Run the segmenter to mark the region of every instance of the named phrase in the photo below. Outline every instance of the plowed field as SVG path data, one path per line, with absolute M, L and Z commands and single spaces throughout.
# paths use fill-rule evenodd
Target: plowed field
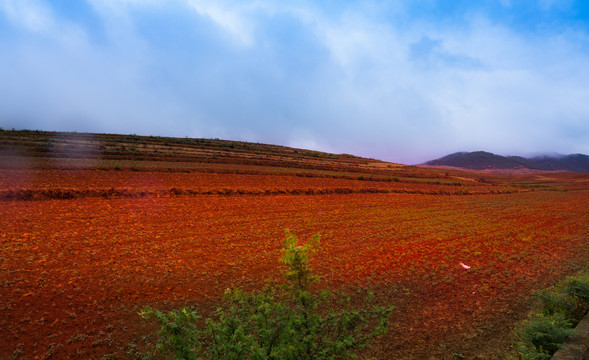
M 312 265 L 325 286 L 338 288 L 345 285 L 374 288 L 378 302 L 395 304 L 391 331 L 360 356 L 375 359 L 454 359 L 457 353 L 469 359 L 494 359 L 509 346 L 510 328 L 526 314 L 530 293 L 588 265 L 589 233 L 589 191 L 581 189 L 573 191 L 527 191 L 504 193 L 509 188 L 485 184 L 463 185 L 421 182 L 372 181 L 289 176 L 152 172 L 47 170 L 1 170 L 2 192 L 30 191 L 42 200 L 5 200 L 0 203 L 0 358 L 107 359 L 134 358 L 136 349 L 143 349 L 154 324 L 144 324 L 137 313 L 145 304 L 167 309 L 184 304 L 197 304 L 206 310 L 216 305 L 226 287 L 260 288 L 268 277 L 279 275 L 278 259 L 286 227 L 303 239 L 320 232 L 322 246 Z M 69 199 L 54 199 L 55 194 L 71 192 Z
M 494 186 L 472 180 L 460 181 L 450 178 L 442 180 L 430 179 L 402 179 L 380 176 L 370 179 L 370 175 L 356 175 L 352 178 L 333 177 L 255 174 L 228 174 L 193 172 L 183 173 L 172 173 L 152 171 L 92 171 L 45 169 L 30 170 L 3 169 L 0 173 L 0 199 L 23 199 L 28 192 L 30 197 L 39 199 L 61 197 L 73 198 L 84 197 L 136 197 L 182 195 L 249 195 L 312 194 L 347 193 L 405 193 L 428 194 L 467 194 L 523 191 L 510 186 Z

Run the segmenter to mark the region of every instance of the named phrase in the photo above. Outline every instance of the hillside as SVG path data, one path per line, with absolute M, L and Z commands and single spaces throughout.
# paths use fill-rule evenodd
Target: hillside
M 31 199 L 112 198 L 217 195 L 325 194 L 376 193 L 460 194 L 467 193 L 512 192 L 517 190 L 508 181 L 481 179 L 475 174 L 469 175 L 462 172 L 423 168 L 392 163 L 345 154 L 336 154 L 265 144 L 213 139 L 174 138 L 149 136 L 31 131 L 11 131 L 1 130 L 0 135 L 0 200 Z
M 425 163 L 426 165 L 435 166 L 449 166 L 472 170 L 527 170 L 550 171 L 568 171 L 582 173 L 589 173 L 589 156 L 581 154 L 563 155 L 565 156 L 555 155 L 551 156 L 547 155 L 529 158 L 514 156 L 507 157 L 481 151 L 475 152 L 459 152 L 434 160 Z
M 0 128 L 0 168 L 9 169 L 25 168 L 29 169 L 112 170 L 131 170 L 137 172 L 161 171 L 165 172 L 186 173 L 192 172 L 226 174 L 263 174 L 332 177 L 347 177 L 379 180 L 397 178 L 412 178 L 435 179 L 447 177 L 443 171 L 409 166 L 345 154 L 336 154 L 269 144 L 202 138 L 182 138 L 151 136 L 65 132 L 55 132 L 32 130 L 4 130 Z
M 44 158 L 80 160 L 119 161 L 122 165 L 125 161 L 146 162 L 165 162 L 179 166 L 197 163 L 247 165 L 315 169 L 351 169 L 376 161 L 345 154 L 338 155 L 315 151 L 291 148 L 282 146 L 215 139 L 181 138 L 150 136 L 37 131 L 24 130 L 18 131 L 0 130 L 0 156 L 11 154 L 39 159 Z
M 410 166 L 359 157 L 347 154 L 335 154 L 268 144 L 212 139 L 174 138 L 170 137 L 19 130 L 0 130 L 0 200 L 93 197 L 141 197 L 216 194 L 272 194 L 395 193 L 432 194 L 471 194 L 517 192 L 543 188 L 585 188 L 586 180 L 573 174 L 552 174 L 550 182 L 544 177 L 531 173 L 523 177 L 506 176 L 500 173 L 482 175 L 471 170 L 462 170 L 457 167 L 470 168 L 488 158 L 505 167 L 515 164 L 522 167 L 520 160 L 479 152 L 466 157 L 470 162 L 453 162 L 455 169 Z

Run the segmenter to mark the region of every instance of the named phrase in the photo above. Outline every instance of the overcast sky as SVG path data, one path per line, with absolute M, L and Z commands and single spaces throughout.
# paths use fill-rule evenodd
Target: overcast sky
M 392 0 L 388 1 L 182 0 L 0 0 L 0 127 L 7 128 L 217 138 L 268 143 L 357 155 L 413 165 L 457 151 L 485 150 L 504 155 L 525 155 L 541 153 L 589 153 L 589 2 L 561 0 Z

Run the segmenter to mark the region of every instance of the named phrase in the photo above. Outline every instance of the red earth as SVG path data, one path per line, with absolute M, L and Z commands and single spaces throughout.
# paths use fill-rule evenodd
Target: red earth
M 496 359 L 506 356 L 514 324 L 525 317 L 531 293 L 589 265 L 589 194 L 586 176 L 572 186 L 560 186 L 562 178 L 541 180 L 550 183 L 552 191 L 463 180 L 462 185 L 416 181 L 368 181 L 357 179 L 261 175 L 185 173 L 32 169 L 27 170 L 1 169 L 0 176 L 1 192 L 34 191 L 40 200 L 6 199 L 0 203 L 0 358 L 47 359 L 132 359 L 152 341 L 155 324 L 145 323 L 137 313 L 145 304 L 168 310 L 188 303 L 203 308 L 204 315 L 218 304 L 225 288 L 236 287 L 252 290 L 260 288 L 268 277 L 280 277 L 278 260 L 286 227 L 303 240 L 319 232 L 322 246 L 311 266 L 323 279 L 324 286 L 335 288 L 349 286 L 374 289 L 377 302 L 395 305 L 389 333 L 359 355 L 366 359 L 455 359 L 459 354 L 469 359 Z M 57 190 L 73 194 L 70 199 L 54 199 Z M 380 189 L 382 193 L 372 193 L 365 189 Z M 117 189 L 109 196 L 102 191 Z

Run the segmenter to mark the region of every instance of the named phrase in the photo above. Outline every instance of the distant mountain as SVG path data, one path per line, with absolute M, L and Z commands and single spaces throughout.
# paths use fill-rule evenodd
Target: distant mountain
M 543 170 L 565 170 L 582 173 L 589 173 L 589 156 L 582 154 L 571 154 L 573 155 L 557 156 L 541 156 L 527 159 L 530 168 L 533 168 Z
M 439 166 L 449 166 L 475 170 L 527 170 L 555 171 L 560 170 L 583 173 L 589 173 L 589 156 L 581 154 L 563 155 L 546 155 L 529 158 L 514 156 L 507 157 L 481 151 L 475 152 L 460 152 L 448 155 L 438 159 L 427 162 L 426 165 Z

